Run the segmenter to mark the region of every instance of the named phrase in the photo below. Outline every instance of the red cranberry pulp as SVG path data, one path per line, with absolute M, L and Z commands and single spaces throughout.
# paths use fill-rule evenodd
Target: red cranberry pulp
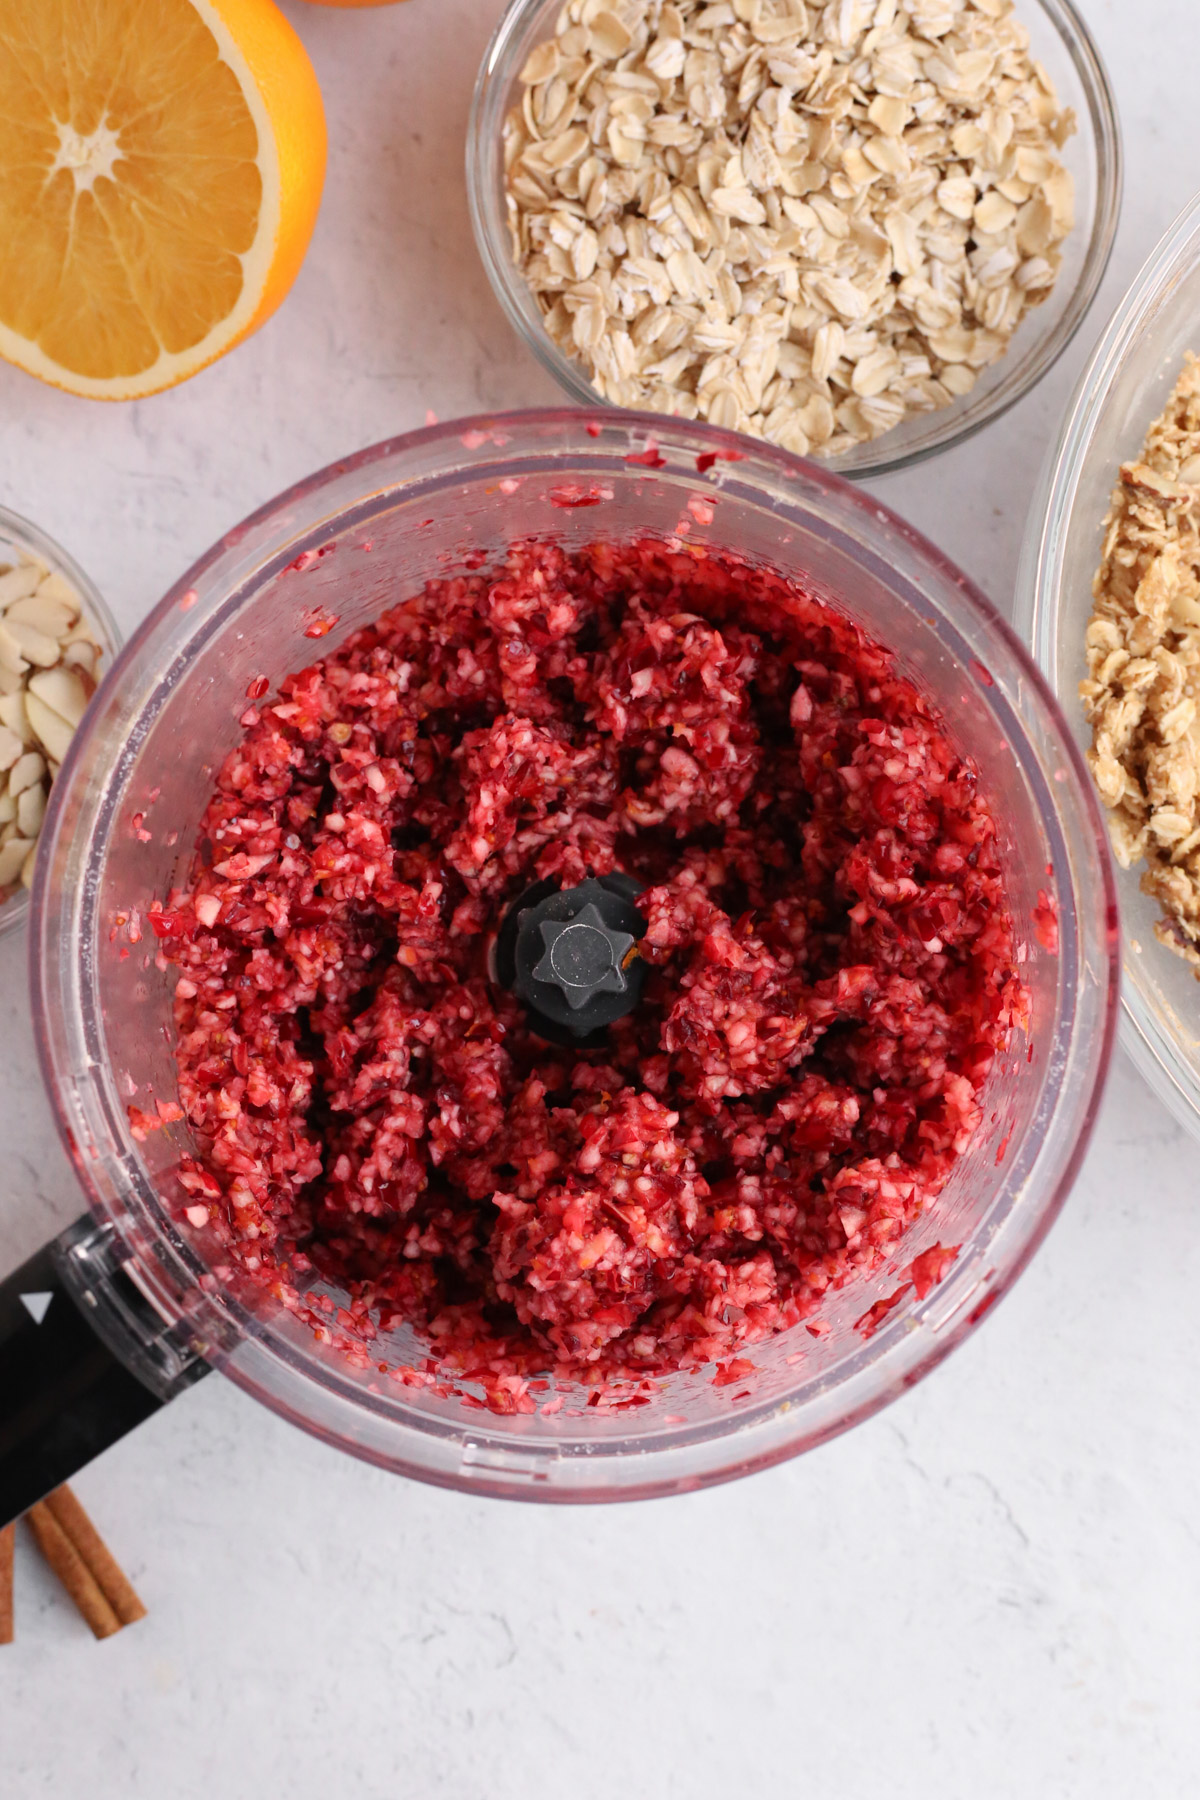
M 181 1168 L 189 1219 L 218 1233 L 229 1261 L 319 1327 L 326 1283 L 345 1295 L 339 1318 L 361 1342 L 403 1323 L 415 1328 L 439 1377 L 474 1380 L 497 1410 L 530 1409 L 529 1379 L 550 1374 L 603 1387 L 724 1360 L 802 1321 L 816 1334 L 828 1292 L 893 1257 L 906 1228 L 934 1203 L 981 1121 L 980 1089 L 1026 1006 L 991 814 L 975 768 L 951 746 L 937 712 L 880 645 L 798 583 L 725 554 L 643 540 L 568 553 L 545 541 L 518 544 L 499 568 L 433 583 L 267 694 L 260 679 L 204 816 L 188 887 L 152 915 L 163 954 L 177 965 L 178 1092 L 198 1148 Z M 520 1002 L 489 976 L 489 948 L 508 906 L 535 882 L 572 886 L 617 869 L 643 882 L 642 998 L 595 1046 L 567 1047 L 535 1036 Z

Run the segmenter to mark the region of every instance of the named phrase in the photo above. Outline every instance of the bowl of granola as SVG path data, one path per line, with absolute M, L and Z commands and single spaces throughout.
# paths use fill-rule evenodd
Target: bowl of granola
M 1186 1129 L 1200 1136 L 1200 769 L 1200 406 L 1200 202 L 1199 197 L 1185 209 L 1151 256 L 1118 310 L 1082 378 L 1035 506 L 1018 590 L 1017 623 L 1056 691 L 1083 748 L 1109 817 L 1124 932 L 1124 1043 L 1140 1069 Z
M 1082 323 L 1108 262 L 1121 200 L 1121 148 L 1113 95 L 1093 39 L 1069 0 L 727 0 L 511 0 L 485 56 L 475 93 L 466 159 L 476 242 L 498 298 L 518 333 L 573 400 L 645 409 L 740 430 L 860 476 L 913 463 L 970 435 L 1017 401 L 1047 372 Z

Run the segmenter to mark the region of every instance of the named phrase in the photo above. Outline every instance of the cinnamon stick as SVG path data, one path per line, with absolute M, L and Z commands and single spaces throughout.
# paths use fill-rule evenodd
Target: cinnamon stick
M 13 1563 L 15 1532 L 15 1524 L 0 1528 L 0 1645 L 11 1644 L 14 1640 L 13 1603 Z
M 80 1555 L 50 1510 L 46 1501 L 37 1503 L 26 1515 L 40 1550 L 97 1639 L 103 1639 L 121 1630 L 121 1622 Z
M 82 1560 L 122 1626 L 136 1622 L 146 1616 L 146 1608 L 69 1486 L 65 1484 L 46 1497 L 45 1505 Z

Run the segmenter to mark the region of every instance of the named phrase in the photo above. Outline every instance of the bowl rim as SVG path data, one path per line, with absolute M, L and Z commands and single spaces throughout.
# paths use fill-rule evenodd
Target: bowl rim
M 1118 945 L 1110 926 L 1098 932 L 1095 922 L 1116 917 L 1110 858 L 1097 857 L 1098 890 L 1086 931 L 1104 967 L 1094 977 L 1100 1023 L 1079 1054 L 1088 1062 L 1092 1085 L 1076 1104 L 1076 1130 L 1003 1272 L 992 1268 L 951 1306 L 948 1279 L 943 1307 L 921 1345 L 908 1327 L 884 1321 L 872 1340 L 869 1366 L 886 1362 L 889 1381 L 866 1382 L 864 1371 L 844 1383 L 868 1388 L 822 1430 L 787 1431 L 775 1404 L 751 1408 L 706 1440 L 713 1450 L 701 1470 L 682 1476 L 669 1472 L 683 1447 L 653 1445 L 640 1451 L 641 1477 L 604 1482 L 616 1454 L 600 1449 L 590 1461 L 596 1478 L 592 1485 L 530 1490 L 526 1478 L 485 1468 L 457 1477 L 412 1453 L 373 1449 L 365 1434 L 355 1440 L 315 1424 L 300 1405 L 269 1392 L 216 1340 L 213 1359 L 227 1376 L 261 1402 L 335 1446 L 429 1483 L 502 1497 L 565 1503 L 651 1497 L 719 1483 L 784 1461 L 868 1418 L 935 1368 L 1011 1288 L 1048 1233 L 1074 1184 L 1099 1111 L 1110 1062 L 1117 1013 Z M 943 552 L 889 508 L 830 469 L 702 422 L 673 420 L 596 406 L 589 409 L 548 408 L 482 415 L 435 424 L 340 458 L 274 497 L 216 542 L 176 582 L 130 637 L 113 672 L 113 697 L 126 670 L 166 626 L 189 614 L 188 639 L 230 603 L 230 593 L 192 610 L 206 573 L 259 525 L 295 526 L 295 534 L 262 554 L 271 569 L 284 565 L 300 541 L 321 541 L 368 501 L 382 505 L 402 486 L 398 476 L 365 489 L 358 499 L 296 527 L 295 509 L 348 476 L 440 443 L 504 443 L 522 429 L 554 428 L 567 421 L 594 439 L 610 432 L 647 446 L 673 432 L 701 441 L 734 464 L 762 460 L 797 496 L 805 482 L 843 504 L 856 516 L 901 535 L 997 637 L 1019 680 L 1024 713 L 1035 696 L 1069 768 L 1062 770 L 1080 801 L 1081 828 L 1106 852 L 1102 813 L 1080 752 L 1045 679 L 1004 617 Z M 72 783 L 59 784 L 47 817 L 53 855 L 39 860 L 34 884 L 30 979 L 38 1056 L 58 1128 L 94 1212 L 109 1222 L 97 1161 L 66 1092 L 62 1065 L 49 1039 L 64 998 L 49 973 L 55 961 L 57 893 L 49 871 L 59 852 L 59 816 Z M 243 1344 L 257 1345 L 292 1382 L 314 1380 L 304 1359 L 228 1292 L 218 1305 Z M 361 1414 L 377 1415 L 380 1429 L 394 1425 L 394 1400 L 375 1399 L 337 1371 L 324 1367 L 317 1383 Z M 172 1228 L 168 1252 L 194 1288 L 209 1271 L 196 1249 Z M 74 739 L 63 769 L 69 778 L 86 763 L 97 716 Z M 164 1316 L 183 1317 L 169 1287 L 142 1268 Z M 453 1435 L 439 1421 L 422 1419 L 406 1429 L 429 1442 Z M 121 1172 L 127 1184 L 155 1189 L 132 1156 Z M 487 1418 L 471 1428 L 472 1439 L 488 1440 Z
M 108 664 L 101 677 L 106 677 L 118 659 L 123 645 L 122 635 L 103 597 L 94 582 L 67 551 L 39 526 L 19 513 L 0 504 L 0 545 L 10 543 L 28 551 L 55 571 L 61 572 L 77 591 L 84 612 L 97 629 Z M 0 941 L 18 932 L 27 924 L 30 915 L 31 897 L 29 890 L 22 889 L 0 905 Z
M 1032 504 L 1016 590 L 1014 621 L 1053 690 L 1074 740 L 1075 728 L 1063 702 L 1063 678 L 1058 668 L 1057 631 L 1063 588 L 1063 557 L 1084 467 L 1115 380 L 1132 343 L 1141 335 L 1145 320 L 1186 264 L 1200 261 L 1200 196 L 1197 192 L 1178 213 L 1147 256 L 1117 306 L 1073 390 L 1061 430 L 1045 456 Z M 1187 1132 L 1200 1139 L 1200 1079 L 1180 1051 L 1176 1034 L 1162 1023 L 1154 1009 L 1142 1005 L 1130 983 L 1124 983 L 1122 1000 L 1120 1041 L 1144 1078 Z M 1122 925 L 1122 950 L 1128 938 Z
M 844 478 L 855 480 L 901 471 L 964 443 L 1005 414 L 1041 382 L 1075 338 L 1091 308 L 1110 261 L 1123 201 L 1125 157 L 1114 88 L 1094 36 L 1074 0 L 1019 0 L 1040 10 L 1059 34 L 1086 95 L 1096 169 L 1096 198 L 1092 227 L 1079 276 L 1065 311 L 1042 341 L 1031 341 L 1023 363 L 1015 363 L 1017 379 L 999 381 L 977 416 L 962 419 L 954 403 L 933 416 L 944 420 L 946 429 L 907 449 L 887 450 L 890 431 L 829 462 L 813 458 Z M 530 17 L 563 0 L 509 0 L 489 40 L 475 81 L 466 136 L 466 179 L 468 203 L 476 246 L 494 294 L 514 331 L 574 405 L 613 408 L 591 385 L 581 367 L 560 351 L 544 329 L 536 329 L 528 307 L 529 291 L 511 256 L 507 228 L 493 183 L 488 178 L 490 149 L 484 127 L 494 83 L 513 81 L 509 49 Z

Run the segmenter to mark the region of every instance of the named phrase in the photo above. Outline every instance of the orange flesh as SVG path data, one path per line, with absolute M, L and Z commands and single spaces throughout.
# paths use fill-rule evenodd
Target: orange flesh
M 118 9 L 87 0 L 1 0 L 0 25 L 0 323 L 34 343 L 66 372 L 100 380 L 136 375 L 152 367 L 163 353 L 183 353 L 200 343 L 234 308 L 245 284 L 242 257 L 255 243 L 263 197 L 258 131 L 233 68 L 221 59 L 214 35 L 187 0 L 133 0 Z

